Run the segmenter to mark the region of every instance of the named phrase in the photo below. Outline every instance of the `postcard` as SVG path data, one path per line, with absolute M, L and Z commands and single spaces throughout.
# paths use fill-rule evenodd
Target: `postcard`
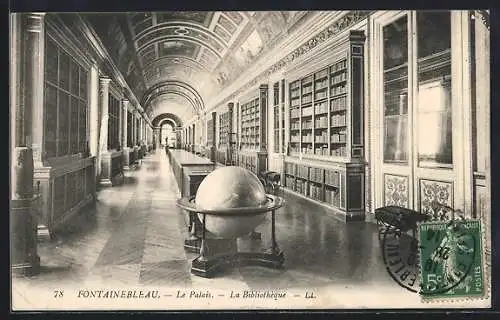
M 490 25 L 487 10 L 393 11 L 358 10 L 354 11 L 185 11 L 72 13 L 30 12 L 10 13 L 10 171 L 11 311 L 182 310 L 382 309 L 491 308 Z

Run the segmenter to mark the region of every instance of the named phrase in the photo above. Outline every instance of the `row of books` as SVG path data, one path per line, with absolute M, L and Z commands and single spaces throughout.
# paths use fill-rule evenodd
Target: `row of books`
M 311 103 L 312 101 L 312 95 L 307 95 L 309 96 L 303 96 L 302 99 L 302 104 L 304 104 Z
M 295 183 L 295 191 L 299 193 L 305 195 L 303 196 L 307 196 L 307 192 L 309 184 L 308 181 L 296 180 Z
M 328 74 L 328 69 L 324 69 L 320 71 L 315 74 L 315 78 L 318 79 L 320 79 L 326 77 Z
M 330 72 L 335 72 L 346 69 L 347 67 L 347 60 L 343 60 L 336 63 L 332 66 L 330 68 Z
M 295 190 L 295 178 L 293 177 L 288 176 L 286 177 L 285 178 L 285 186 L 293 190 Z
M 329 152 L 328 147 L 322 146 L 324 147 L 316 147 L 315 150 L 315 154 L 318 155 L 328 156 L 329 154 Z
M 345 143 L 346 141 L 346 133 L 336 133 L 331 135 L 331 143 Z
M 257 105 L 247 106 L 243 106 L 241 110 L 242 110 L 241 114 L 244 115 L 254 113 L 259 111 L 258 104 Z
M 312 106 L 308 107 L 302 108 L 302 116 L 309 116 L 313 114 L 313 107 Z
M 302 135 L 302 142 L 305 143 L 311 143 L 313 142 L 313 138 L 312 134 L 309 133 L 305 135 Z
M 338 95 L 343 94 L 347 92 L 347 88 L 346 84 L 342 84 L 342 85 L 331 87 L 330 93 L 332 94 L 330 95 Z
M 326 91 L 320 91 L 315 94 L 315 100 L 320 100 L 326 98 L 327 98 L 328 92 Z
M 297 98 L 300 97 L 300 90 L 296 89 L 296 90 L 291 91 L 290 95 L 291 99 Z
M 346 110 L 347 104 L 347 97 L 343 96 L 335 99 L 330 100 L 330 107 L 331 111 L 342 111 Z M 322 102 L 314 106 L 314 112 L 317 114 L 324 113 L 328 112 L 326 105 L 326 101 Z M 302 115 L 307 116 L 312 115 L 312 111 L 313 111 L 312 107 L 308 107 L 302 108 Z M 300 113 L 299 108 L 291 109 L 291 117 L 299 117 Z M 297 100 L 291 102 L 291 107 L 296 107 L 300 105 L 298 98 Z M 308 103 L 312 101 L 311 97 L 306 98 L 308 99 L 302 101 L 303 104 Z M 306 110 L 308 111 L 303 111 Z
M 323 178 L 325 170 L 321 168 L 317 168 L 311 167 L 309 168 L 310 180 L 320 183 L 323 183 Z
M 325 135 L 318 136 L 318 134 L 315 138 L 315 142 L 318 143 L 328 143 L 328 137 Z
M 243 117 L 241 118 L 249 117 L 253 116 L 257 114 L 257 116 L 260 112 L 260 111 L 257 107 L 257 109 L 251 111 L 243 112 L 242 112 L 241 116 Z
M 324 175 L 324 180 L 325 184 L 327 184 L 331 186 L 339 186 L 340 178 L 340 173 L 337 171 L 329 170 L 325 170 Z
M 343 96 L 345 97 L 340 97 L 332 100 L 330 101 L 330 105 L 331 111 L 339 111 L 346 110 L 347 104 L 347 97 Z
M 334 147 L 332 146 L 330 151 L 330 155 L 332 156 L 345 157 L 346 155 L 346 147 L 344 146 L 338 146 Z
M 297 79 L 297 81 L 295 81 L 291 83 L 290 84 L 290 90 L 296 90 L 300 88 L 300 83 Z
M 331 118 L 331 126 L 345 126 L 346 124 L 346 115 L 344 114 L 336 114 L 338 115 L 333 115 Z
M 306 85 L 312 82 L 312 80 L 313 76 L 311 75 L 309 75 L 302 79 L 302 85 Z
M 285 162 L 285 173 L 295 175 L 296 173 L 296 164 L 292 163 Z
M 309 187 L 309 197 L 315 200 L 322 201 L 323 201 L 323 190 L 322 186 L 314 185 L 316 184 L 310 184 Z
M 305 154 L 314 154 L 314 151 L 311 145 L 310 145 L 306 147 L 302 147 L 302 153 Z
M 324 193 L 325 197 L 325 202 L 332 205 L 336 207 L 340 207 L 340 192 L 337 190 L 335 190 L 325 189 Z
M 344 72 L 331 77 L 330 79 L 330 83 L 331 85 L 335 85 L 335 84 L 343 82 L 347 80 L 347 74 L 348 73 Z
M 309 167 L 307 166 L 301 165 L 297 165 L 297 176 L 304 179 L 309 179 Z
M 290 153 L 293 154 L 299 154 L 300 152 L 300 148 L 297 146 L 291 146 L 290 149 Z M 298 143 L 298 141 L 295 142 Z
M 302 89 L 302 93 L 303 95 L 308 94 L 312 92 L 312 85 L 308 86 L 303 86 Z
M 316 90 L 319 90 L 327 87 L 328 85 L 328 78 L 325 78 L 321 80 L 315 82 L 315 86 Z
M 328 112 L 328 106 L 327 101 L 323 101 L 323 102 L 316 104 L 315 104 L 314 108 L 315 114 L 326 113 Z
M 322 116 L 315 119 L 315 127 L 321 127 L 323 128 L 328 126 L 328 120 L 327 116 Z
M 307 121 L 302 121 L 302 129 L 312 129 L 313 125 L 313 124 L 312 120 L 305 120 Z

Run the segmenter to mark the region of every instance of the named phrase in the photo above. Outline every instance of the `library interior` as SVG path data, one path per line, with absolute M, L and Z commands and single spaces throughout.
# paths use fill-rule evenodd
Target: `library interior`
M 76 13 L 16 13 L 10 15 L 10 174 L 11 268 L 14 282 L 29 286 L 95 283 L 127 285 L 206 286 L 261 288 L 315 287 L 330 283 L 398 287 L 385 268 L 380 228 L 399 228 L 409 216 L 422 215 L 440 220 L 456 214 L 482 221 L 486 234 L 490 233 L 491 172 L 490 164 L 490 34 L 487 10 L 415 11 L 203 11 Z M 486 257 L 491 257 L 491 243 L 486 242 Z

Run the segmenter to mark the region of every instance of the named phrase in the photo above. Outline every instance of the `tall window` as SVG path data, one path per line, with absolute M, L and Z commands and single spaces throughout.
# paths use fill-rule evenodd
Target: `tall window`
M 280 90 L 279 82 L 278 82 L 273 85 L 273 99 L 274 121 L 274 133 L 273 131 L 274 139 L 274 152 L 279 154 L 280 150 L 280 107 L 279 98 Z
M 429 12 L 417 12 L 417 46 L 418 94 L 417 117 L 418 134 L 417 138 L 419 167 L 452 166 L 451 85 L 451 21 L 449 12 Z
M 384 53 L 383 65 L 384 75 L 384 162 L 394 162 L 407 163 L 408 159 L 408 55 L 408 36 L 407 32 L 408 18 L 404 16 L 393 23 L 383 28 Z
M 120 101 L 113 96 L 109 93 L 108 126 L 108 150 L 115 149 L 119 149 L 119 135 L 120 137 L 119 127 L 120 115 L 119 117 L 120 105 Z
M 416 25 L 411 27 L 416 31 L 408 33 L 408 16 L 402 17 L 383 29 L 384 49 L 384 161 L 392 163 L 408 163 L 410 148 L 413 144 L 409 140 L 409 129 L 416 134 L 416 150 L 418 165 L 422 167 L 451 167 L 452 163 L 451 82 L 451 25 L 450 12 L 428 11 L 424 11 L 416 13 Z M 417 46 L 411 53 L 408 49 L 408 39 L 412 39 Z M 408 98 L 409 89 L 416 95 L 416 104 L 411 103 Z M 410 88 L 408 80 L 409 76 L 417 79 L 416 84 Z M 409 115 L 413 118 L 413 124 L 410 128 Z M 409 74 L 409 70 L 415 70 L 413 74 Z
M 44 158 L 52 158 L 75 154 L 86 151 L 87 146 L 87 99 L 88 95 L 87 82 L 87 71 L 82 67 L 67 53 L 53 41 L 50 37 L 46 37 L 45 52 L 45 78 L 44 83 L 45 87 L 44 112 Z

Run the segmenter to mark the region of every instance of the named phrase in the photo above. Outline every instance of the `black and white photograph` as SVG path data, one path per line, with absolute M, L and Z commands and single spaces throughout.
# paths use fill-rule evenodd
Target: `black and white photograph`
M 9 14 L 10 256 L 11 311 L 36 311 L 362 309 L 491 308 L 491 243 L 490 11 L 484 10 L 312 10 L 308 11 L 153 11 L 131 12 L 18 12 Z

